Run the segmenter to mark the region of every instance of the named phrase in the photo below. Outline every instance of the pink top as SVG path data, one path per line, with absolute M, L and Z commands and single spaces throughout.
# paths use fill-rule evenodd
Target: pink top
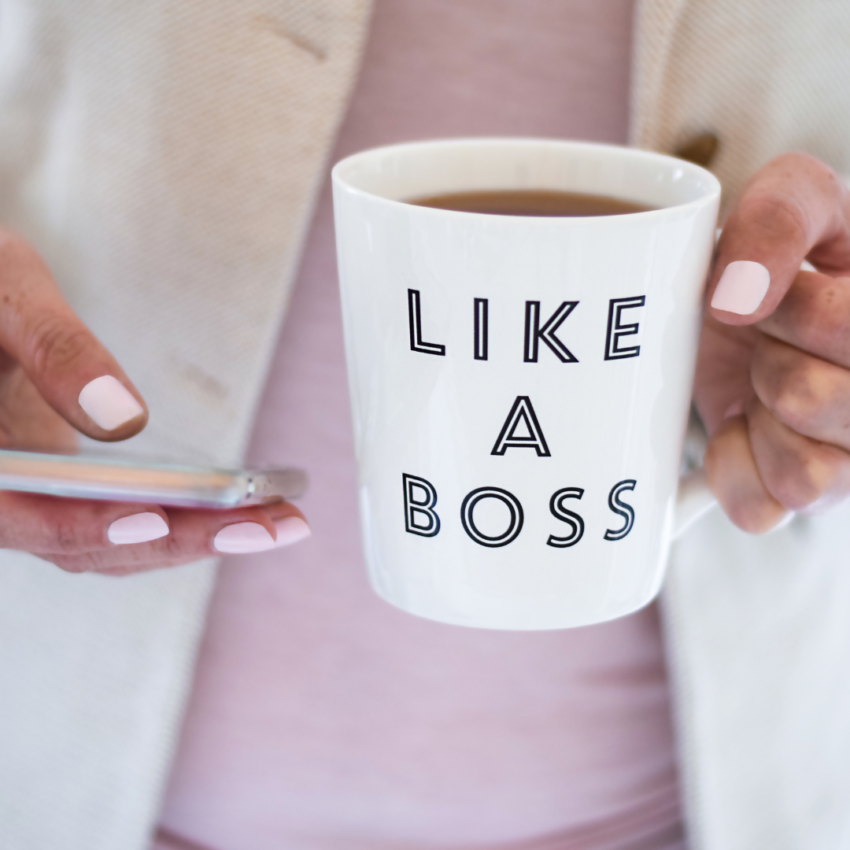
M 320 199 L 289 314 L 262 404 L 250 453 L 251 462 L 305 466 L 313 482 L 302 506 L 311 523 L 314 537 L 290 549 L 224 559 L 182 739 L 162 816 L 161 847 L 219 850 L 451 850 L 463 848 L 606 850 L 683 848 L 683 842 L 663 651 L 655 607 L 609 624 L 561 632 L 501 633 L 440 625 L 401 613 L 378 599 L 368 588 L 358 535 L 354 468 L 337 290 L 330 195 L 327 185 Z M 333 158 L 367 147 L 419 138 L 459 135 L 530 135 L 625 141 L 632 0 L 379 0 L 361 77 Z

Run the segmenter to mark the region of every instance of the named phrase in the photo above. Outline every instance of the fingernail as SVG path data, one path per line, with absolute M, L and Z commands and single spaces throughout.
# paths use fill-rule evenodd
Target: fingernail
M 797 516 L 796 512 L 792 511 L 788 511 L 784 518 L 775 526 L 771 529 L 769 533 L 775 532 L 780 530 L 788 526 Z
M 102 429 L 111 431 L 142 414 L 144 409 L 130 392 L 114 376 L 106 375 L 95 379 L 84 386 L 78 397 L 79 404 L 92 420 Z
M 253 522 L 242 522 L 227 526 L 219 531 L 214 538 L 214 545 L 217 551 L 224 553 L 249 553 L 262 551 L 275 548 L 275 541 L 263 525 Z
M 722 417 L 724 421 L 735 416 L 743 414 L 746 404 L 744 400 L 738 400 L 730 405 Z
M 277 533 L 277 539 L 275 544 L 275 548 L 281 548 L 295 543 L 311 535 L 311 531 L 307 523 L 300 517 L 295 516 L 284 518 L 275 522 Z
M 712 308 L 744 315 L 752 314 L 758 308 L 769 288 L 770 276 L 768 269 L 760 263 L 751 261 L 734 261 L 727 265 L 717 285 L 711 303 Z
M 119 518 L 110 525 L 107 531 L 108 540 L 112 543 L 118 545 L 132 544 L 151 541 L 166 536 L 169 532 L 169 526 L 160 515 L 152 512 L 145 512 Z

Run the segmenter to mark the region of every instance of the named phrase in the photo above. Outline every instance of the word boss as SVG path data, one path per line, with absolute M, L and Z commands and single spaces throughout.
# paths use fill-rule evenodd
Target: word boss
M 483 486 L 470 490 L 460 504 L 460 524 L 470 539 L 481 546 L 493 548 L 507 546 L 520 535 L 524 522 L 524 509 L 519 499 L 510 491 L 494 486 Z M 547 351 L 563 364 L 576 364 L 580 361 L 559 334 L 563 325 L 580 307 L 579 301 L 563 301 L 547 316 L 539 300 L 527 300 L 525 304 L 522 345 L 523 362 L 534 364 Z M 535 458 L 550 458 L 552 454 L 530 397 L 518 394 L 499 429 L 489 455 L 503 458 L 509 450 L 529 449 Z M 640 329 L 638 309 L 646 305 L 645 295 L 609 299 L 602 354 L 605 361 L 615 361 L 639 357 L 641 348 L 634 340 Z M 437 510 L 438 494 L 435 484 L 423 477 L 402 473 L 405 532 L 423 537 L 437 537 L 443 523 Z M 564 525 L 559 534 L 550 534 L 545 542 L 549 547 L 566 548 L 576 545 L 585 534 L 585 521 L 575 508 L 586 492 L 581 487 L 563 487 L 550 495 L 549 513 Z M 622 497 L 637 487 L 637 480 L 629 478 L 616 482 L 608 492 L 608 508 L 619 520 L 604 532 L 604 539 L 613 542 L 623 540 L 633 529 L 636 509 Z M 408 314 L 410 349 L 418 354 L 447 357 L 447 345 L 427 340 L 423 334 L 423 301 L 420 290 L 408 289 Z M 476 361 L 488 361 L 490 352 L 490 304 L 488 298 L 474 298 L 471 307 L 471 354 Z M 485 533 L 476 521 L 476 508 L 487 500 L 498 500 L 507 510 L 505 528 L 496 533 Z

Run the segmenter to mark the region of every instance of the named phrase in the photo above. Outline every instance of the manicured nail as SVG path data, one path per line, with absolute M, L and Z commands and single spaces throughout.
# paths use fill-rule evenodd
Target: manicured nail
M 778 531 L 786 527 L 796 518 L 797 514 L 793 511 L 789 511 L 782 520 L 767 533 Z M 809 508 L 813 507 L 810 504 Z
M 770 275 L 768 269 L 760 263 L 751 261 L 734 261 L 727 265 L 717 285 L 711 303 L 712 308 L 748 316 L 757 310 L 768 290 L 770 282 Z
M 723 421 L 724 420 L 743 414 L 746 407 L 746 404 L 744 400 L 739 400 L 732 403 L 723 415 Z
M 275 548 L 281 548 L 295 543 L 311 535 L 311 531 L 307 523 L 302 518 L 295 516 L 284 518 L 275 522 L 277 533 L 277 539 L 275 544 Z
M 242 522 L 226 526 L 217 533 L 214 539 L 214 545 L 217 551 L 224 553 L 249 553 L 262 551 L 275 548 L 275 541 L 263 525 L 253 522 Z
M 144 512 L 123 517 L 116 520 L 110 525 L 107 531 L 108 540 L 112 543 L 118 545 L 134 544 L 150 541 L 166 536 L 169 532 L 169 527 L 160 515 L 152 512 Z
M 111 431 L 142 414 L 144 410 L 132 394 L 113 376 L 106 375 L 95 379 L 84 386 L 78 397 L 80 406 L 97 425 L 104 430 Z

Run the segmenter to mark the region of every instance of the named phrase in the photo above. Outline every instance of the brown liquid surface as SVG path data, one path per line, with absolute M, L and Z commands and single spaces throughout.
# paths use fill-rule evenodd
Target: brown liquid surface
M 494 190 L 450 193 L 414 199 L 408 202 L 415 205 L 458 211 L 502 215 L 552 217 L 579 217 L 617 215 L 648 211 L 656 208 L 616 198 L 597 195 L 545 190 Z

